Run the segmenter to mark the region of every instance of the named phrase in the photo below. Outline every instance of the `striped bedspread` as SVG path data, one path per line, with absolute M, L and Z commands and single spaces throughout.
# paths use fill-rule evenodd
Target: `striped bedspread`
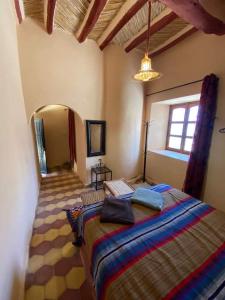
M 225 299 L 225 214 L 167 185 L 158 185 L 152 189 L 162 193 L 165 199 L 165 206 L 162 212 L 158 212 L 133 203 L 133 209 L 135 217 L 135 225 L 102 224 L 99 220 L 99 214 L 102 206 L 102 202 L 87 206 L 82 214 L 84 241 L 84 251 L 91 267 L 91 273 L 95 287 L 97 300 L 129 300 L 180 299 L 184 300 L 203 299 Z

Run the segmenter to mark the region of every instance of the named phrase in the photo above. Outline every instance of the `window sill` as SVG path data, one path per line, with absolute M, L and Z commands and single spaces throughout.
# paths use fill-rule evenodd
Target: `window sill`
M 188 162 L 189 158 L 189 155 L 180 153 L 178 152 L 167 150 L 151 150 L 147 152 L 150 152 L 155 153 L 161 155 L 175 159 L 180 160 L 186 162 Z

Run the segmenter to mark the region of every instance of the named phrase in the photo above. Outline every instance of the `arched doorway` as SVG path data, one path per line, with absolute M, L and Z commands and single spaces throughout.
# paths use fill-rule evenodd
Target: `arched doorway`
M 60 105 L 47 105 L 38 109 L 33 113 L 31 121 L 34 134 L 38 168 L 41 177 L 60 174 L 70 171 L 76 172 L 82 181 L 85 182 L 86 158 L 86 149 L 85 128 L 82 120 L 78 114 L 70 108 L 64 105 Z

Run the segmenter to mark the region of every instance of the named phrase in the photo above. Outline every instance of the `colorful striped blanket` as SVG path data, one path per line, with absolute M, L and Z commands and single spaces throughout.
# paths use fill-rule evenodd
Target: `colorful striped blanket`
M 83 223 L 81 227 L 84 241 L 84 248 L 91 270 L 90 270 L 95 288 L 97 300 L 115 300 L 176 299 L 189 300 L 200 299 L 225 299 L 225 214 L 200 201 L 193 198 L 167 185 L 158 185 L 152 189 L 161 193 L 165 199 L 165 207 L 161 212 L 155 211 L 133 203 L 133 208 L 135 219 L 135 225 L 104 224 L 99 222 L 99 214 L 102 206 L 101 202 L 85 207 L 77 220 Z

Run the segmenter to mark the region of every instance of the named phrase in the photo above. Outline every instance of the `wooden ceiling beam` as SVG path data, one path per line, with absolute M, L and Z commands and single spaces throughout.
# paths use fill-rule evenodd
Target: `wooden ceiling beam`
M 16 13 L 18 20 L 18 21 L 20 25 L 25 17 L 23 2 L 20 0 L 14 0 L 14 2 Z
M 98 45 L 102 51 L 111 41 L 115 36 L 126 24 L 143 6 L 147 1 L 148 0 L 129 0 L 127 1 L 126 1 L 117 14 L 106 29 L 101 36 L 98 41 Z
M 206 33 L 211 34 L 224 35 L 225 33 L 225 23 L 205 10 L 205 9 L 201 4 L 199 0 L 159 0 L 166 5 L 171 9 L 180 17 L 198 29 Z
M 195 28 L 195 27 L 191 25 L 187 25 L 186 27 L 176 34 L 170 38 L 165 42 L 158 47 L 152 51 L 151 50 L 150 56 L 153 57 L 154 57 L 160 54 L 165 51 L 174 46 L 183 40 L 191 35 L 195 32 L 199 30 Z
M 92 30 L 97 22 L 99 17 L 107 2 L 107 0 L 92 0 L 90 4 L 89 5 L 87 12 L 84 19 L 79 28 L 76 34 L 77 38 L 80 43 L 84 42 L 88 35 Z
M 150 35 L 152 35 L 163 28 L 175 19 L 177 18 L 177 15 L 169 9 L 165 9 L 164 11 L 155 18 L 152 20 L 150 30 Z M 135 48 L 139 45 L 146 40 L 147 36 L 148 27 L 146 24 L 140 32 L 127 42 L 124 47 L 126 52 L 130 52 L 131 50 Z
M 44 2 L 45 7 L 44 9 L 44 13 L 46 21 L 46 29 L 48 34 L 52 34 L 54 26 L 54 19 L 56 4 L 56 0 L 47 0 L 45 1 Z

